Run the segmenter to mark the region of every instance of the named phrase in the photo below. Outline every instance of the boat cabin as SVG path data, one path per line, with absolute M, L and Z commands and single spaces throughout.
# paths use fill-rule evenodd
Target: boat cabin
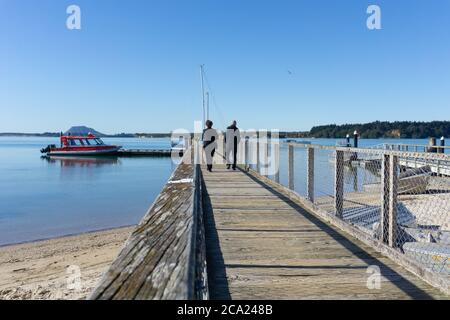
M 64 147 L 89 146 L 99 146 L 104 145 L 104 142 L 99 138 L 91 134 L 87 135 L 89 136 L 61 136 L 61 146 Z

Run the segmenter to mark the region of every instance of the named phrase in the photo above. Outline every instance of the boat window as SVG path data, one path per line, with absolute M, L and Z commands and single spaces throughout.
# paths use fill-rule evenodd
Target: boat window
M 84 141 L 86 145 L 91 145 L 91 143 L 89 139 L 85 139 Z
M 104 144 L 102 140 L 99 138 L 95 139 L 95 140 L 99 145 L 103 145 Z
M 71 146 L 81 146 L 82 144 L 80 140 L 78 139 L 70 139 L 69 141 Z

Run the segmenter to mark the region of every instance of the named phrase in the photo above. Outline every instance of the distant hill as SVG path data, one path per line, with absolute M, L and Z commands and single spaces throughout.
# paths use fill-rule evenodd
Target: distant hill
M 68 135 L 69 133 L 73 136 L 85 136 L 89 134 L 90 133 L 95 135 L 96 136 L 101 137 L 105 137 L 106 135 L 95 130 L 95 129 L 84 126 L 74 126 L 65 132 L 64 131 L 64 135 Z

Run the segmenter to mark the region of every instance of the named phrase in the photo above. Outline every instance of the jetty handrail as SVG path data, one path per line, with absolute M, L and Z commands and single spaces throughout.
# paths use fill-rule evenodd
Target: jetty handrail
M 208 291 L 206 269 L 205 233 L 203 219 L 202 189 L 203 179 L 199 165 L 195 165 L 193 161 L 193 154 L 191 150 L 184 154 L 182 160 L 155 201 L 129 238 L 121 251 L 88 299 L 172 299 L 208 299 Z
M 325 150 L 334 151 L 353 152 L 357 152 L 369 154 L 378 154 L 382 153 L 391 154 L 399 156 L 416 157 L 423 158 L 431 160 L 450 160 L 450 154 L 442 153 L 430 153 L 411 151 L 394 150 L 386 149 L 378 149 L 367 147 L 358 148 L 342 146 L 330 146 L 315 144 L 307 144 L 296 142 L 287 142 L 279 141 L 279 145 L 284 145 L 303 148 L 311 148 Z
M 418 152 L 419 150 L 423 150 L 420 152 L 443 152 L 443 154 L 446 150 L 450 150 L 450 146 L 432 145 L 413 144 L 397 143 L 384 143 L 383 146 L 384 149 L 393 150 L 406 151 L 410 151 L 410 149 L 414 149 L 414 151 Z
M 446 145 L 448 146 L 433 145 L 421 144 L 401 143 L 384 143 L 382 145 L 402 146 L 419 147 L 436 148 L 442 148 L 446 149 L 450 148 L 450 146 Z
M 450 288 L 450 155 L 442 153 L 430 153 L 382 149 L 329 146 L 275 140 L 249 143 L 246 139 L 243 154 L 244 168 L 259 178 L 280 188 L 302 203 L 311 211 L 329 223 L 341 229 L 387 256 L 413 273 L 449 295 Z M 267 169 L 279 154 L 279 145 L 287 145 L 287 172 L 283 175 L 284 181 L 280 182 L 280 172 L 267 174 Z M 296 173 L 295 158 L 302 161 L 296 165 L 303 167 L 300 175 Z M 270 152 L 271 157 L 269 160 L 269 146 L 278 152 Z

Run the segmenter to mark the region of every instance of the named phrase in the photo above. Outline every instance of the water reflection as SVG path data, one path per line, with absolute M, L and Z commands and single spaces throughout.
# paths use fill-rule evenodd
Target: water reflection
M 107 165 L 121 165 L 121 161 L 116 157 L 78 157 L 46 156 L 42 156 L 41 158 L 52 164 L 60 163 L 61 167 L 99 167 Z
M 61 181 L 97 181 L 102 176 L 115 174 L 117 171 L 117 167 L 121 167 L 122 161 L 116 157 L 78 157 L 56 156 L 44 156 L 43 159 L 48 163 L 49 167 L 59 167 L 59 176 Z

